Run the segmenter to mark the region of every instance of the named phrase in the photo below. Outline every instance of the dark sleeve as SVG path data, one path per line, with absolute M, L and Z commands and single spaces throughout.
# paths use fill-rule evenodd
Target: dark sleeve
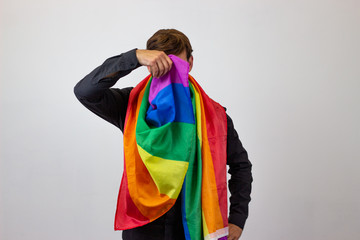
M 129 95 L 132 87 L 120 89 L 116 88 L 111 88 L 120 78 L 125 76 L 140 66 L 136 56 L 136 48 L 127 52 L 109 58 L 104 61 L 103 64 L 94 69 L 75 85 L 74 89 L 74 93 L 76 97 L 84 106 L 97 115 L 102 118 L 121 129 L 123 132 L 126 111 Z
M 228 173 L 232 176 L 229 180 L 229 189 L 231 194 L 230 199 L 230 207 L 229 222 L 238 226 L 243 229 L 248 215 L 248 206 L 251 199 L 250 195 L 251 193 L 251 185 L 253 180 L 252 175 L 252 165 L 248 158 L 248 155 L 242 144 L 234 127 L 232 119 L 227 115 L 228 134 L 227 139 L 227 164 L 229 165 L 229 169 Z

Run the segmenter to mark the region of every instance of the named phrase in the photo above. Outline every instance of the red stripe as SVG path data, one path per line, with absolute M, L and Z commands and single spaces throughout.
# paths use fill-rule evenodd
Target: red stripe
M 206 119 L 206 123 L 207 135 L 213 163 L 215 174 L 215 178 L 216 182 L 220 208 L 221 213 L 224 225 L 224 227 L 228 226 L 228 222 L 227 195 L 227 176 L 226 163 L 227 157 L 226 153 L 227 135 L 227 120 L 225 110 L 221 105 L 210 98 L 196 81 L 194 78 L 189 75 L 194 81 L 197 85 L 201 92 Z
M 115 217 L 114 230 L 123 230 L 130 229 L 136 227 L 140 225 L 144 225 L 151 221 L 142 215 L 133 202 L 130 196 L 127 185 L 127 181 L 125 165 L 124 166 L 124 171 L 118 197 L 116 214 Z
M 140 225 L 144 225 L 151 221 L 141 214 L 141 213 L 135 205 L 130 196 L 128 186 L 128 181 L 127 181 L 125 157 L 124 158 L 124 170 L 120 188 L 118 198 L 115 216 L 114 227 L 115 230 L 121 230 L 130 229 Z M 138 84 L 130 93 L 126 115 L 124 126 L 124 130 L 126 128 L 127 122 L 133 107 L 131 103 L 137 103 L 136 99 L 141 90 L 145 87 L 147 82 L 151 75 L 148 75 L 145 79 Z

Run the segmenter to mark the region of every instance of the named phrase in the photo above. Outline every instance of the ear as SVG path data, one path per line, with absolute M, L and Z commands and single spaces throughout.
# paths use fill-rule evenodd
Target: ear
M 188 63 L 189 61 L 189 73 L 192 69 L 193 65 L 193 56 L 190 56 Z

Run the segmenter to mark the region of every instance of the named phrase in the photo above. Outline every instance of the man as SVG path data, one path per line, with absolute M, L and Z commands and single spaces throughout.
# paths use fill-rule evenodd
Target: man
M 192 47 L 187 37 L 180 31 L 173 29 L 163 29 L 155 33 L 147 42 L 147 50 L 136 49 L 108 58 L 104 63 L 96 68 L 76 84 L 74 91 L 77 98 L 84 106 L 97 115 L 116 126 L 123 132 L 126 121 L 126 117 L 130 93 L 135 89 L 131 87 L 121 89 L 115 88 L 111 88 L 118 80 L 137 68 L 141 66 L 146 66 L 154 79 L 166 76 L 172 68 L 174 64 L 169 55 L 174 55 L 188 63 L 189 71 L 191 71 L 193 64 Z M 253 180 L 251 171 L 252 165 L 248 158 L 247 152 L 243 147 L 234 128 L 231 118 L 226 114 L 227 135 L 226 148 L 226 162 L 229 167 L 229 172 L 232 176 L 229 180 L 229 189 L 231 194 L 230 201 L 230 211 L 228 221 L 228 239 L 232 240 L 239 239 L 242 233 L 248 214 L 248 205 L 250 201 L 251 185 Z M 185 239 L 183 221 L 182 223 L 181 196 L 180 193 L 173 207 L 164 214 L 155 220 L 142 226 L 129 229 L 123 230 L 123 239 Z M 115 225 L 115 231 L 119 229 Z M 118 201 L 118 206 L 122 204 Z

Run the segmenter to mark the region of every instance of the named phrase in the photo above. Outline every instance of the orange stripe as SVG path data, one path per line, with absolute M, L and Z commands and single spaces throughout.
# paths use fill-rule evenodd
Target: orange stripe
M 198 85 L 201 92 L 203 98 L 204 108 L 206 115 L 206 121 L 207 133 L 209 142 L 209 146 L 212 158 L 212 162 L 214 166 L 215 180 L 217 188 L 217 192 L 219 197 L 219 204 L 221 212 L 223 218 L 223 222 L 224 226 L 228 226 L 228 222 L 227 193 L 227 185 L 226 156 L 227 128 L 227 119 L 225 111 L 223 107 L 218 103 L 210 98 L 202 89 L 200 85 Z
M 218 197 L 217 188 L 213 163 L 209 144 L 207 136 L 206 118 L 203 101 L 203 97 L 200 93 L 200 100 L 202 115 L 201 113 L 202 139 L 202 157 L 203 161 L 202 168 L 202 208 L 207 210 L 202 213 L 204 213 L 205 221 L 207 225 L 208 232 L 211 233 L 215 232 L 216 230 L 224 227 L 223 220 L 219 204 Z M 197 92 L 202 93 L 201 92 L 196 82 L 190 77 L 190 79 Z
M 164 214 L 174 205 L 176 199 L 171 199 L 166 195 L 160 193 L 156 185 L 152 179 L 138 152 L 135 133 L 137 121 L 142 100 L 146 87 L 144 87 L 137 98 L 137 102 L 134 101 L 128 113 L 128 118 L 126 122 L 127 126 L 124 133 L 124 150 L 128 184 L 129 193 L 135 205 L 143 215 L 152 221 Z M 135 174 L 137 173 L 143 173 L 141 174 Z

